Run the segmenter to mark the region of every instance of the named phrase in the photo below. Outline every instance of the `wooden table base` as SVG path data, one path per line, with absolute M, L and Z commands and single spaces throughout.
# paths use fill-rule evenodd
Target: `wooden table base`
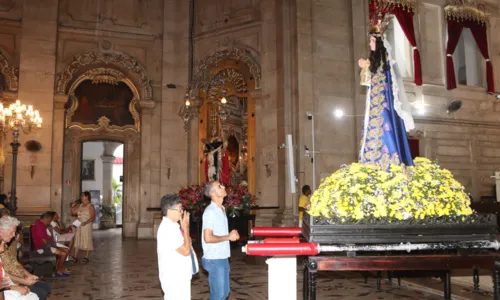
M 439 255 L 406 255 L 356 256 L 352 257 L 342 256 L 319 256 L 309 257 L 304 262 L 304 270 L 303 295 L 304 299 L 312 300 L 316 300 L 316 277 L 318 271 L 441 271 L 445 272 L 444 285 L 444 299 L 451 299 L 451 271 L 455 269 L 469 269 L 474 270 L 474 288 L 479 286 L 477 269 L 489 269 L 493 271 L 494 297 L 495 300 L 500 300 L 500 260 L 496 253 L 488 253 L 490 254 L 470 255 L 447 254 Z

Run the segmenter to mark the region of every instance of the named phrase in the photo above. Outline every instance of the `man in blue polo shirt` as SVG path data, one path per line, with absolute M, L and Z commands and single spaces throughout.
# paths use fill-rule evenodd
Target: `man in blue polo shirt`
M 211 199 L 211 203 L 205 210 L 203 215 L 202 236 L 202 245 L 204 254 L 202 260 L 202 264 L 204 268 L 209 274 L 210 300 L 224 300 L 229 296 L 230 290 L 230 285 L 229 274 L 230 270 L 228 258 L 230 257 L 230 246 L 229 241 L 235 241 L 239 239 L 239 233 L 235 230 L 228 232 L 228 222 L 225 210 L 222 204 L 224 199 L 227 194 L 224 186 L 217 181 L 213 181 L 206 184 L 204 188 L 204 194 Z

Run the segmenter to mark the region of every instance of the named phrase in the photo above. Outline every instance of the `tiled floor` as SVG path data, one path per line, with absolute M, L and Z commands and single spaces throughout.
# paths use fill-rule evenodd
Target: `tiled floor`
M 77 300 L 144 299 L 162 299 L 158 276 L 156 257 L 156 242 L 152 240 L 138 240 L 128 239 L 122 240 L 119 230 L 95 231 L 95 246 L 96 250 L 91 256 L 91 262 L 86 265 L 67 265 L 73 275 L 70 279 L 48 279 L 53 285 L 53 293 L 49 300 L 68 299 Z M 370 279 L 365 285 L 363 277 L 356 273 L 320 273 L 318 281 L 318 299 L 443 299 L 441 296 L 418 289 L 384 283 L 381 291 L 377 291 L 375 279 Z M 267 267 L 261 260 L 239 254 L 239 249 L 235 249 L 231 264 L 231 286 L 232 292 L 231 299 L 267 299 Z M 208 299 L 208 287 L 206 274 L 202 273 L 192 281 L 192 299 Z M 301 295 L 302 277 L 300 273 L 297 284 L 298 290 L 298 299 L 302 299 Z M 470 297 L 476 299 L 491 299 L 491 295 L 482 298 Z

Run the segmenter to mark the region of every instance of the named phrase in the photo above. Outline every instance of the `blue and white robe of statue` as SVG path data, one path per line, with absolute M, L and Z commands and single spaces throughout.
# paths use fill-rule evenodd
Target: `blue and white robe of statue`
M 403 164 L 409 166 L 413 165 L 413 161 L 407 136 L 407 132 L 414 128 L 413 120 L 409 106 L 406 101 L 406 96 L 401 78 L 398 73 L 395 64 L 390 61 L 390 46 L 384 41 L 388 54 L 388 64 L 390 64 L 390 70 L 386 71 L 380 66 L 376 73 L 369 72 L 371 75 L 367 97 L 366 106 L 359 161 L 366 164 L 372 164 L 380 166 L 382 170 L 388 170 L 391 164 Z

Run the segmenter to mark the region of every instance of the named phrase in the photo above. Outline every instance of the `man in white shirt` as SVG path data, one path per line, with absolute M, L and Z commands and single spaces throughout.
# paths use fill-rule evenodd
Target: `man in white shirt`
M 207 206 L 203 214 L 202 237 L 202 245 L 204 254 L 202 260 L 203 267 L 209 274 L 210 300 L 224 300 L 230 295 L 230 268 L 228 259 L 230 256 L 230 241 L 235 241 L 239 239 L 239 233 L 235 230 L 228 232 L 228 222 L 225 210 L 223 204 L 224 198 L 227 194 L 224 186 L 217 181 L 205 183 L 204 190 L 204 195 L 211 199 L 211 204 Z
M 189 214 L 181 207 L 182 200 L 176 194 L 170 194 L 162 197 L 161 204 L 163 218 L 158 230 L 157 237 L 157 250 L 158 258 L 159 276 L 165 300 L 191 300 L 191 281 L 193 269 L 191 258 L 191 240 L 189 232 Z M 181 220 L 181 226 L 177 223 Z

